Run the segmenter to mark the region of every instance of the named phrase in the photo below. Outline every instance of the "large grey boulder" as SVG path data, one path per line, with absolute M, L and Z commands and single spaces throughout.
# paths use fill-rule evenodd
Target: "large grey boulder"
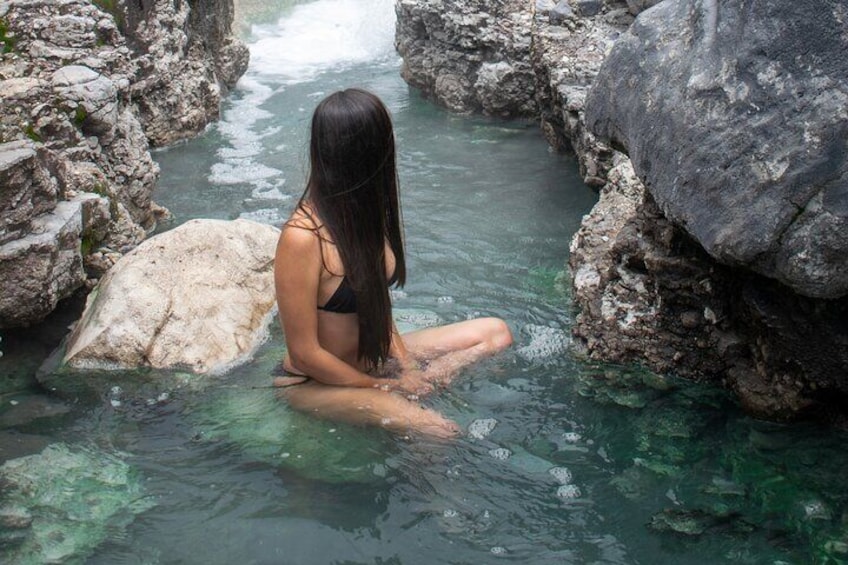
M 217 372 L 247 358 L 265 338 L 269 321 L 275 309 L 273 262 L 279 229 L 250 221 L 192 220 L 170 231 L 150 238 L 119 260 L 91 294 L 82 318 L 69 338 L 64 359 L 70 367 L 117 369 L 144 367 L 163 368 L 186 368 L 198 373 Z
M 712 257 L 726 264 L 744 267 L 782 282 L 797 292 L 810 297 L 835 298 L 848 294 L 848 61 L 848 17 L 843 0 L 766 0 L 754 3 L 720 2 L 713 0 L 667 0 L 640 15 L 627 34 L 616 43 L 593 85 L 585 108 L 588 126 L 597 134 L 627 149 L 636 171 L 665 215 L 692 235 Z

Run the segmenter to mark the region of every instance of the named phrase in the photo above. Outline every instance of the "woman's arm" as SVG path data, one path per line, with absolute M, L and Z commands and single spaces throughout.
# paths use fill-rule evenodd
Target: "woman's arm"
M 374 378 L 343 361 L 322 347 L 318 339 L 317 293 L 322 269 L 319 236 L 314 230 L 290 224 L 283 229 L 276 250 L 274 275 L 279 314 L 285 335 L 288 352 L 294 365 L 314 379 L 329 385 L 357 387 L 379 387 L 386 383 L 385 379 Z

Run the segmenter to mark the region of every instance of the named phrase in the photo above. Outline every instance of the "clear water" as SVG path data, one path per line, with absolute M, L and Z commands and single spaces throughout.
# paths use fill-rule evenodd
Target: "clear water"
M 437 316 L 445 322 L 483 315 L 503 316 L 517 336 L 512 351 L 466 371 L 449 390 L 426 402 L 459 422 L 469 433 L 455 442 L 439 443 L 393 437 L 383 432 L 328 424 L 293 413 L 266 388 L 283 351 L 278 327 L 255 360 L 205 384 L 187 375 L 105 375 L 92 386 L 94 394 L 68 396 L 61 402 L 23 388 L 2 398 L 0 432 L 41 442 L 58 441 L 116 452 L 138 472 L 153 506 L 90 552 L 87 563 L 459 563 L 848 563 L 848 503 L 846 436 L 805 424 L 789 427 L 755 421 L 741 415 L 725 392 L 650 374 L 638 368 L 589 364 L 573 355 L 568 335 L 572 318 L 565 267 L 570 238 L 597 196 L 580 182 L 573 159 L 551 153 L 534 124 L 454 116 L 429 104 L 402 82 L 393 48 L 393 3 L 385 0 L 319 0 L 310 4 L 280 3 L 279 21 L 265 19 L 251 30 L 252 66 L 226 106 L 222 121 L 198 139 L 155 154 L 163 170 L 156 200 L 172 210 L 175 225 L 194 217 L 247 218 L 278 224 L 288 215 L 303 187 L 307 125 L 311 110 L 323 94 L 355 84 L 377 92 L 390 107 L 396 123 L 411 282 L 394 297 L 396 307 L 414 316 Z M 0 368 L 28 374 L 43 351 L 35 339 L 35 352 L 25 359 L 8 354 Z M 16 421 L 10 405 L 48 404 L 47 416 Z M 127 383 L 146 377 L 161 378 L 160 384 L 134 387 Z

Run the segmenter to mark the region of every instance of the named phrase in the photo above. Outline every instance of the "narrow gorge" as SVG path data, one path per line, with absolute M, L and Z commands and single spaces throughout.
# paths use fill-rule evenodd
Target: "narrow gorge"
M 457 0 L 408 1 L 398 2 L 398 50 L 404 58 L 403 77 L 434 100 L 454 111 L 537 118 L 552 147 L 575 151 L 585 183 L 600 189 L 600 200 L 572 241 L 570 262 L 573 297 L 580 310 L 572 332 L 589 359 L 643 363 L 653 369 L 730 387 L 750 413 L 772 419 L 825 418 L 844 422 L 848 389 L 848 274 L 846 129 L 848 125 L 848 70 L 843 56 L 847 41 L 845 4 L 832 0 L 798 3 L 789 0 L 727 5 L 708 0 L 666 0 L 660 3 L 612 0 L 553 0 L 488 2 Z

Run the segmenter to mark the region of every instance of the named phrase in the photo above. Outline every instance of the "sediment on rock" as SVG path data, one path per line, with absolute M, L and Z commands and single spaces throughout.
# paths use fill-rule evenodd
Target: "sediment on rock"
M 204 3 L 192 13 L 190 3 L 162 0 L 138 3 L 115 3 L 111 14 L 84 0 L 0 2 L 0 30 L 0 99 L 5 110 L 0 115 L 0 279 L 3 285 L 0 300 L 0 328 L 34 324 L 48 315 L 60 300 L 103 275 L 121 254 L 139 244 L 165 211 L 150 200 L 159 171 L 148 150 L 150 142 L 167 143 L 195 134 L 217 116 L 222 90 L 235 81 L 246 65 L 247 49 L 231 36 L 232 0 Z

